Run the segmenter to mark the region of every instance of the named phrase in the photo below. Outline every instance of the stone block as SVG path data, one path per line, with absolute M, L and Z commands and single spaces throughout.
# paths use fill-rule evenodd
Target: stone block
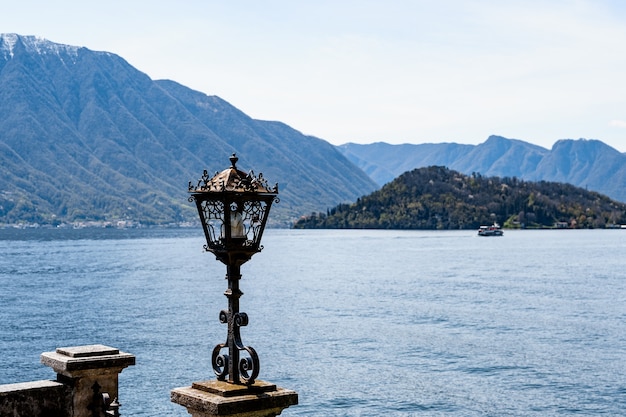
M 298 403 L 298 394 L 294 391 L 282 388 L 267 382 L 258 380 L 250 386 L 235 384 L 223 381 L 212 380 L 193 383 L 191 387 L 177 388 L 171 391 L 171 401 L 187 408 L 188 412 L 194 417 L 212 417 L 217 416 L 240 417 L 273 417 L 279 415 L 283 409 Z
M 124 368 L 135 364 L 135 356 L 104 345 L 89 345 L 72 347 L 58 348 L 53 352 L 45 352 L 41 354 L 41 362 L 45 365 L 50 366 L 57 374 L 57 380 L 71 387 L 72 391 L 72 412 L 71 417 L 92 417 L 94 408 L 99 406 L 97 399 L 101 399 L 101 394 L 106 393 L 111 400 L 118 398 L 118 377 Z

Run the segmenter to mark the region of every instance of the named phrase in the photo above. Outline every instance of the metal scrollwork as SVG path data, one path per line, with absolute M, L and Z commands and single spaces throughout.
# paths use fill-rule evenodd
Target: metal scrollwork
M 226 344 L 222 343 L 215 346 L 212 353 L 212 364 L 214 372 L 218 379 L 219 380 L 225 380 L 228 373 L 230 358 L 228 354 L 220 354 L 221 350 L 228 347 Z
M 228 374 L 228 370 L 229 366 L 230 358 L 228 354 L 220 354 L 221 350 L 228 347 L 227 343 L 222 343 L 215 346 L 212 353 L 212 364 L 214 372 L 219 380 L 224 380 Z M 228 311 L 222 310 L 219 315 L 219 321 L 223 324 L 228 324 Z
M 196 184 L 190 181 L 188 184 L 188 191 L 197 193 L 234 191 L 241 192 L 261 192 L 278 193 L 278 183 L 274 187 L 270 187 L 266 178 L 260 172 L 257 176 L 251 169 L 248 173 L 241 171 L 236 168 L 237 157 L 233 154 L 231 158 L 231 167 L 221 172 L 216 172 L 214 176 L 210 177 L 206 168 Z
M 228 312 L 225 310 L 221 310 L 219 316 L 219 321 L 223 324 L 227 324 L 228 322 Z
M 232 340 L 231 337 L 231 329 L 229 329 L 229 340 L 214 347 L 212 355 L 212 363 L 214 372 L 219 380 L 225 380 L 229 373 L 230 366 L 239 366 L 236 371 L 244 384 L 253 384 L 259 374 L 260 364 L 258 355 L 252 346 L 244 346 L 240 333 L 240 327 L 247 326 L 249 322 L 247 314 L 242 312 L 238 312 L 233 315 L 232 322 L 227 311 L 221 310 L 219 318 L 221 323 L 232 326 Z M 230 360 L 237 360 L 236 358 L 232 358 L 227 354 L 220 354 L 221 350 L 228 348 L 231 341 L 238 357 L 238 364 L 231 364 Z M 242 353 L 248 356 L 241 356 Z
M 250 356 L 241 358 L 239 364 L 239 370 L 242 380 L 247 384 L 253 384 L 259 373 L 260 363 L 257 353 L 251 346 L 243 346 L 241 350 L 245 350 Z
M 237 337 L 236 340 L 240 342 L 240 336 L 238 331 L 240 327 L 247 326 L 249 322 L 249 320 L 247 314 L 243 312 L 239 312 L 234 315 L 234 324 L 236 325 L 235 329 L 237 333 Z

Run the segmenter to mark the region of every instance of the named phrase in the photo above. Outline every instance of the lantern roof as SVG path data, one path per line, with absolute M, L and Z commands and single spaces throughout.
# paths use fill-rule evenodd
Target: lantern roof
M 190 181 L 189 186 L 189 192 L 194 193 L 201 193 L 214 192 L 218 193 L 225 192 L 233 192 L 240 193 L 245 192 L 278 194 L 278 184 L 270 188 L 262 173 L 259 173 L 257 177 L 252 170 L 248 173 L 237 169 L 236 165 L 238 158 L 234 153 L 230 158 L 231 163 L 230 167 L 220 172 L 216 172 L 213 177 L 209 177 L 207 170 L 204 170 L 203 174 L 195 187 Z

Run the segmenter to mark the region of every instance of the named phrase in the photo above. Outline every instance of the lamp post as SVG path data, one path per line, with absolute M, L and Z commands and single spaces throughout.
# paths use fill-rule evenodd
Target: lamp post
M 239 311 L 239 299 L 243 294 L 239 288 L 240 267 L 263 248 L 260 243 L 272 203 L 278 201 L 278 185 L 270 188 L 260 172 L 257 177 L 253 172 L 246 173 L 237 169 L 236 164 L 238 159 L 234 153 L 230 158 L 231 166 L 209 178 L 206 169 L 197 184 L 189 183 L 190 202 L 195 201 L 206 239 L 205 250 L 213 253 L 227 268 L 226 276 L 228 287 L 224 294 L 228 299 L 228 310 L 222 310 L 219 315 L 220 322 L 228 325 L 227 342 L 216 345 L 212 354 L 212 365 L 218 380 L 236 384 L 253 385 L 258 375 L 260 366 L 257 352 L 250 346 L 245 346 L 241 340 L 240 327 L 248 325 L 247 314 Z M 221 353 L 226 348 L 229 353 Z

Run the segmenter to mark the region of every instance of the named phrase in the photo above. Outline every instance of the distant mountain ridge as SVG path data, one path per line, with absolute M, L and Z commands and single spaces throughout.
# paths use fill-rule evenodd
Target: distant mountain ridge
M 204 169 L 215 171 L 227 168 L 232 152 L 240 157 L 238 168 L 262 172 L 269 181 L 279 183 L 281 201 L 273 210 L 270 220 L 285 225 L 302 214 L 352 200 L 377 188 L 374 182 L 330 144 L 318 138 L 307 136 L 282 123 L 254 120 L 220 98 L 195 91 L 169 80 L 154 81 L 115 54 L 54 43 L 37 37 L 3 33 L 0 37 L 0 223 L 55 223 L 85 221 L 128 221 L 155 225 L 197 220 L 197 212 L 187 200 L 187 183 L 198 179 Z
M 387 183 L 406 171 L 434 165 L 444 166 L 465 174 L 479 173 L 485 176 L 514 177 L 530 181 L 550 181 L 567 183 L 599 192 L 619 201 L 626 202 L 626 155 L 598 140 L 580 139 L 576 140 L 566 139 L 557 141 L 551 150 L 519 140 L 506 138 L 494 135 L 489 137 L 483 144 L 472 145 L 449 143 L 411 145 L 413 144 L 393 145 L 381 142 L 365 145 L 350 143 L 338 146 L 339 150 L 380 185 Z
M 600 192 L 620 201 L 626 201 L 625 156 L 599 141 L 559 141 L 549 150 L 522 141 L 493 136 L 478 146 L 456 144 L 390 145 L 382 143 L 367 145 L 348 144 L 336 147 L 321 139 L 305 135 L 281 122 L 255 120 L 220 98 L 195 91 L 170 80 L 153 80 L 113 53 L 93 51 L 83 47 L 58 44 L 38 37 L 0 33 L 0 223 L 126 222 L 148 224 L 167 224 L 197 220 L 197 215 L 187 199 L 187 183 L 198 179 L 203 170 L 215 171 L 225 168 L 232 153 L 238 153 L 240 169 L 262 172 L 269 181 L 279 183 L 281 199 L 269 219 L 277 225 L 288 225 L 301 215 L 354 201 L 403 173 L 419 167 L 440 165 L 468 174 L 566 182 Z

